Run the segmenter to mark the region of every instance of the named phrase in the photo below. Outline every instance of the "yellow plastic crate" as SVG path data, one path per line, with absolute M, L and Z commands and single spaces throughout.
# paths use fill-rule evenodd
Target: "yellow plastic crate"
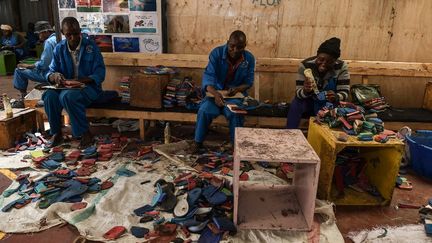
M 333 201 L 337 205 L 388 205 L 390 204 L 404 148 L 404 144 L 400 141 L 395 139 L 391 139 L 385 144 L 372 141 L 368 142 L 358 141 L 356 137 L 350 136 L 347 142 L 338 141 L 337 138 L 339 131 L 333 130 L 326 125 L 320 125 L 316 123 L 314 117 L 309 120 L 308 141 L 320 158 L 321 162 L 317 198 Z M 383 201 L 367 193 L 357 192 L 349 188 L 345 188 L 345 196 L 340 198 L 336 197 L 336 190 L 333 185 L 333 176 L 337 154 L 347 147 L 360 147 L 361 156 L 367 160 L 366 170 L 366 174 L 370 181 L 378 190 L 384 199 Z

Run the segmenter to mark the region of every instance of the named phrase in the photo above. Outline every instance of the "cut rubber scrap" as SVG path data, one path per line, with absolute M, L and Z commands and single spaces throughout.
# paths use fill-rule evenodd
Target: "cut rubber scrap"
M 73 203 L 77 203 L 82 201 L 83 199 L 84 198 L 80 195 L 75 195 L 77 196 L 74 196 L 64 201 L 64 202 Z
M 101 187 L 100 185 L 101 190 L 105 190 L 110 188 L 114 185 L 113 182 L 109 181 L 104 181 L 101 185 Z
M 90 193 L 96 193 L 100 191 L 101 191 L 101 185 L 99 184 L 92 184 L 94 185 L 88 186 L 87 192 Z
M 189 206 L 194 206 L 197 202 L 202 193 L 202 189 L 200 188 L 194 188 L 194 189 L 188 192 L 187 203 L 188 201 Z
M 130 177 L 135 175 L 136 173 L 132 171 L 125 168 L 121 168 L 117 170 L 116 173 L 117 175 L 121 176 Z
M 74 211 L 82 209 L 87 207 L 87 202 L 78 202 L 74 203 L 71 207 L 71 211 Z
M 215 223 L 219 230 L 224 231 L 228 231 L 231 233 L 235 234 L 237 231 L 237 229 L 235 225 L 232 220 L 231 220 L 226 217 L 213 217 L 213 222 Z
M 149 215 L 144 215 L 140 220 L 139 222 L 142 223 L 146 223 L 154 220 L 154 218 Z
M 88 187 L 75 180 L 70 180 L 66 183 L 70 185 L 69 186 L 61 191 L 47 195 L 41 200 L 39 204 L 39 208 L 43 209 L 48 207 L 52 204 L 58 202 L 64 202 L 73 197 L 78 196 L 82 194 L 87 191 Z
M 43 161 L 41 164 L 42 167 L 49 170 L 53 170 L 58 168 L 61 164 L 55 160 L 49 159 L 50 160 Z
M 87 148 L 83 150 L 82 149 L 82 153 L 85 155 L 91 155 L 97 152 L 97 148 L 96 146 L 92 146 Z
M 222 238 L 222 234 L 213 234 L 213 233 L 209 228 L 205 228 L 200 235 L 199 240 L 198 238 L 198 243 L 219 243 Z
M 87 166 L 85 167 L 95 165 L 96 159 L 83 159 L 85 160 L 81 160 L 80 162 L 82 166 Z
M 123 234 L 126 232 L 126 228 L 122 226 L 116 226 L 114 227 L 108 231 L 103 235 L 104 238 L 110 240 L 114 240 L 118 238 Z
M 154 210 L 154 207 L 150 205 L 145 205 L 142 207 L 138 208 L 134 210 L 134 212 L 137 216 L 141 216 L 145 215 L 146 212 L 149 212 Z
M 49 156 L 49 157 L 50 160 L 54 160 L 58 162 L 63 162 L 65 160 L 65 156 L 64 156 L 63 152 L 55 152 Z
M 77 177 L 78 176 L 90 176 L 92 174 L 89 168 L 90 167 L 80 167 L 80 168 L 76 170 Z
M 77 159 L 81 156 L 81 152 L 78 150 L 74 150 L 70 152 L 66 157 L 68 160 L 72 160 Z
M 413 186 L 412 188 L 412 183 L 409 181 L 404 177 L 398 176 L 396 182 L 396 186 L 401 189 L 406 190 L 412 190 Z
M 101 180 L 99 178 L 93 177 L 91 178 L 90 178 L 87 184 L 90 186 L 97 183 L 101 182 Z
M 227 197 L 225 193 L 218 191 L 220 190 L 212 185 L 209 185 L 203 189 L 202 194 L 210 204 L 215 205 L 219 205 L 225 203 L 227 199 Z
M 137 238 L 144 238 L 144 236 L 148 233 L 149 233 L 150 230 L 147 228 L 142 227 L 132 226 L 130 230 L 131 234 L 135 236 Z
M 13 201 L 6 205 L 2 208 L 2 212 L 7 212 L 14 207 L 15 204 L 24 204 L 26 202 L 27 198 L 23 197 L 24 198 L 20 198 Z

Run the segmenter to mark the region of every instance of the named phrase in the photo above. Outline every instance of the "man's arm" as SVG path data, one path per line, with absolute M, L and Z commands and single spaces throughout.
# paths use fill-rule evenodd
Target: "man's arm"
M 207 86 L 211 86 L 216 90 L 217 77 L 216 73 L 217 65 L 217 59 L 220 58 L 216 50 L 214 50 L 210 53 L 209 57 L 209 61 L 207 66 L 204 71 L 202 79 L 202 87 L 204 92 L 210 90 L 207 90 Z
M 39 69 L 40 70 L 45 71 L 49 69 L 49 66 L 53 58 L 53 54 L 55 46 L 51 42 L 50 44 L 50 39 L 47 39 L 44 44 L 44 48 L 39 61 L 35 63 L 35 68 Z
M 92 69 L 93 73 L 87 77 L 81 78 L 80 77 L 79 81 L 86 84 L 89 83 L 94 82 L 99 85 L 103 82 L 105 78 L 106 70 L 104 63 L 103 58 L 99 49 L 96 45 L 93 45 L 93 49 L 95 53 L 95 56 Z
M 309 80 L 308 81 L 304 74 L 305 67 L 301 62 L 298 69 L 298 74 L 296 82 L 296 97 L 300 99 L 304 99 L 310 97 L 312 94 L 313 93 L 311 87 Z
M 23 48 L 25 44 L 25 39 L 20 34 L 16 33 L 18 42 L 18 44 L 13 47 L 15 48 Z
M 62 80 L 62 77 L 60 67 L 60 51 L 61 53 L 59 46 L 55 47 L 53 53 L 53 57 L 52 59 L 49 66 L 49 70 L 45 76 L 46 80 L 50 83 L 55 84 L 60 84 Z
M 350 87 L 350 75 L 348 71 L 348 66 L 345 61 L 339 74 L 337 78 L 336 94 L 337 94 L 339 100 L 343 101 L 348 99 Z

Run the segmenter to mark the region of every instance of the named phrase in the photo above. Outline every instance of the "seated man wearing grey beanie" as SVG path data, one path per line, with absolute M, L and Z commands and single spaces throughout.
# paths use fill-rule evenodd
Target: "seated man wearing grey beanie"
M 34 64 L 23 64 L 25 63 L 18 64 L 15 70 L 13 82 L 14 87 L 20 91 L 21 95 L 21 101 L 14 104 L 14 108 L 23 108 L 24 106 L 23 102 L 24 98 L 27 93 L 28 80 L 43 83 L 48 83 L 45 76 L 49 69 L 48 67 L 51 62 L 53 55 L 54 48 L 57 43 L 55 34 L 53 29 L 50 24 L 46 21 L 38 21 L 35 25 L 35 33 L 39 35 L 40 42 L 44 42 L 44 47 L 43 51 L 41 55 L 41 59 Z
M 317 51 L 317 55 L 306 59 L 300 63 L 298 71 L 298 77 L 296 81 L 296 91 L 295 96 L 290 105 L 288 114 L 287 125 L 287 129 L 295 129 L 299 126 L 301 118 L 306 115 L 311 116 L 316 115 L 318 111 L 328 103 L 336 103 L 339 101 L 344 101 L 348 99 L 350 79 L 347 63 L 339 59 L 340 55 L 340 39 L 334 37 L 323 42 L 319 47 Z M 306 68 L 307 70 L 308 75 L 305 75 Z

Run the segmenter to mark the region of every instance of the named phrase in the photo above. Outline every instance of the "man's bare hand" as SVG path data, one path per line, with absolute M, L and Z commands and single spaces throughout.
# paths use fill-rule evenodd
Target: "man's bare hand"
M 336 101 L 336 94 L 335 92 L 330 90 L 331 91 L 327 91 L 326 94 L 326 98 L 329 102 L 333 102 L 332 103 Z
M 221 93 L 217 91 L 214 94 L 215 102 L 217 106 L 222 107 L 225 105 L 225 102 Z
M 308 77 L 305 77 L 304 85 L 303 88 L 305 92 L 309 92 L 308 93 L 313 91 L 313 87 L 312 82 Z
M 230 97 L 235 95 L 239 92 L 237 88 L 229 88 L 228 91 L 227 95 L 230 96 Z
M 57 86 L 61 86 L 65 80 L 64 76 L 63 75 L 63 74 L 57 72 L 55 73 L 54 73 L 49 76 L 49 80 L 50 82 L 55 84 Z

